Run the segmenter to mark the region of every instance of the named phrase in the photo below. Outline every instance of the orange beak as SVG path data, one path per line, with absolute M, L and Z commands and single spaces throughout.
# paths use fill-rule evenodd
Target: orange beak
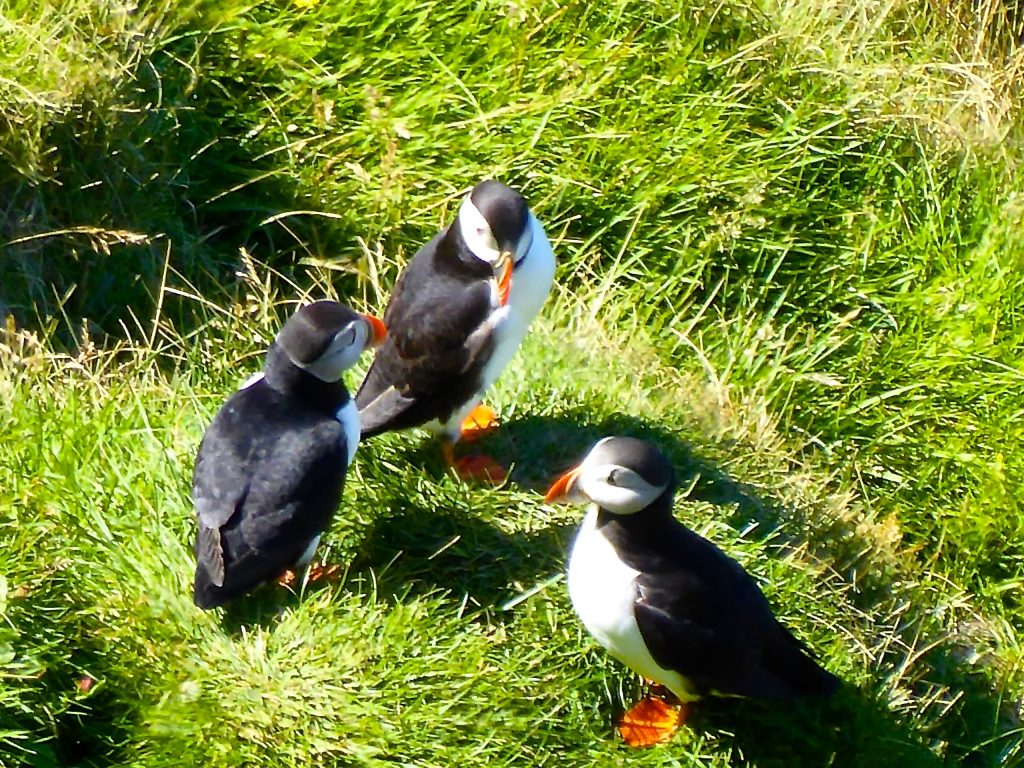
M 575 482 L 580 471 L 580 467 L 577 466 L 569 470 L 560 476 L 551 486 L 548 490 L 544 498 L 544 503 L 549 503 L 559 501 L 571 492 L 573 483 Z
M 370 342 L 370 346 L 376 347 L 383 343 L 387 337 L 387 329 L 383 321 L 375 316 L 368 314 L 363 314 L 364 318 L 370 326 L 372 337 Z
M 501 255 L 498 267 L 498 275 L 497 279 L 499 299 L 501 306 L 506 306 L 508 302 L 511 289 L 512 274 L 514 269 L 513 254 L 505 250 Z

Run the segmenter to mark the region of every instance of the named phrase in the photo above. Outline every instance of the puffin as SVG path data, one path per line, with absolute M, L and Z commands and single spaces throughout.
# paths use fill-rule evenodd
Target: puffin
M 807 648 L 777 620 L 755 580 L 713 543 L 687 528 L 672 515 L 676 478 L 671 464 L 655 445 L 637 438 L 613 436 L 599 440 L 580 464 L 561 475 L 549 488 L 544 501 L 589 504 L 588 510 L 571 546 L 566 582 L 573 608 L 588 631 L 612 656 L 647 679 L 666 688 L 678 699 L 679 707 L 651 698 L 640 702 L 620 719 L 619 732 L 635 747 L 667 740 L 689 713 L 688 704 L 710 694 L 779 700 L 830 695 L 838 689 L 840 680 L 817 663 Z
M 199 524 L 194 547 L 196 559 L 193 598 L 198 608 L 209 609 L 228 603 L 292 569 L 300 570 L 310 563 L 320 537 L 338 508 L 348 468 L 356 452 L 360 435 L 358 412 L 341 378 L 367 346 L 381 344 L 387 329 L 377 317 L 356 313 L 344 304 L 326 300 L 304 305 L 290 317 L 268 348 L 262 373 L 251 378 L 222 405 L 204 434 L 193 466 L 192 496 Z
M 480 405 L 483 395 L 509 363 L 550 292 L 555 272 L 555 257 L 547 235 L 520 192 L 490 178 L 477 184 L 462 200 L 455 220 L 416 252 L 396 283 L 383 317 L 389 331 L 356 395 L 363 440 L 385 432 L 423 426 L 441 434 L 444 459 L 462 478 L 503 482 L 506 469 L 489 457 L 480 455 L 454 460 L 454 446 L 461 438 L 469 443 L 498 426 L 493 409 Z

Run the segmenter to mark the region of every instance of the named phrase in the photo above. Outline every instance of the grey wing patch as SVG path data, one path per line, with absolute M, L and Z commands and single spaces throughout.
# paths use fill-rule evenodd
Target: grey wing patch
M 225 575 L 224 556 L 220 530 L 243 505 L 250 486 L 247 482 L 241 489 L 233 492 L 224 491 L 210 495 L 197 484 L 193 486 L 193 498 L 199 522 L 196 544 L 197 561 L 202 564 L 214 585 L 219 587 L 223 586 Z
M 466 358 L 460 373 L 464 373 L 473 367 L 484 350 L 490 350 L 496 329 L 508 315 L 507 311 L 498 310 L 488 317 L 468 336 L 463 346 L 465 351 Z
M 240 488 L 225 489 L 211 493 L 196 485 L 193 486 L 193 499 L 201 526 L 209 528 L 218 529 L 225 525 L 243 504 L 249 491 L 250 484 L 247 482 Z
M 394 386 L 389 386 L 359 410 L 360 429 L 365 433 L 393 420 L 396 416 L 404 412 L 416 401 L 412 398 L 403 394 Z
M 203 564 L 212 584 L 218 587 L 222 587 L 224 583 L 225 569 L 219 528 L 210 528 L 200 523 L 196 545 L 197 560 Z

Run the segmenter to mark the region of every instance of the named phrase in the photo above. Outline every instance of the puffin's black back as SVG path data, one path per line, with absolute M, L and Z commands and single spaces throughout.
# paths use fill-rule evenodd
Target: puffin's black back
M 831 694 L 840 685 L 839 680 L 812 659 L 807 649 L 773 616 L 770 606 L 753 579 L 740 566 L 709 541 L 684 526 L 671 516 L 671 492 L 667 492 L 651 509 L 629 516 L 617 516 L 603 510 L 599 514 L 598 526 L 624 562 L 641 573 L 636 579 L 638 594 L 633 612 L 645 643 L 658 665 L 674 670 L 691 680 L 702 694 L 714 692 L 772 699 Z
M 266 378 L 234 394 L 217 413 L 200 444 L 193 475 L 193 497 L 200 521 L 195 548 L 197 559 L 193 600 L 206 609 L 229 601 L 276 577 L 296 562 L 313 538 L 326 528 L 340 501 L 347 469 L 348 450 L 343 425 L 322 408 L 305 407 L 298 400 L 267 384 Z M 214 584 L 222 570 L 223 585 Z M 342 404 L 348 398 L 341 387 Z
M 457 226 L 452 226 L 438 235 L 415 254 L 394 287 L 384 318 L 388 333 L 355 397 L 360 412 L 362 437 L 366 438 L 383 432 L 414 427 L 436 419 L 446 420 L 456 408 L 468 401 L 479 390 L 481 370 L 492 352 L 492 341 L 489 334 L 473 343 L 469 340 L 473 330 L 486 320 L 491 311 L 493 272 L 489 266 L 468 255 Z

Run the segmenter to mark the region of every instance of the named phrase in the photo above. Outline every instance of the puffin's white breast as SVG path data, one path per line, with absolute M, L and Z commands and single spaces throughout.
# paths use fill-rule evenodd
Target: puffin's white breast
M 346 461 L 346 469 L 351 466 L 360 441 L 360 420 L 354 398 L 350 398 L 346 404 L 339 409 L 335 415 L 336 420 L 340 422 L 343 427 L 345 435 L 347 452 Z M 293 567 L 297 570 L 305 568 L 312 560 L 322 535 L 316 534 L 311 540 Z
M 529 219 L 532 239 L 528 254 L 513 273 L 508 305 L 497 307 L 497 291 L 495 286 L 495 310 L 478 331 L 495 334 L 493 352 L 481 371 L 481 386 L 473 398 L 455 411 L 443 427 L 452 438 L 457 437 L 463 420 L 471 412 L 485 392 L 495 381 L 511 360 L 522 342 L 532 321 L 543 305 L 551 289 L 556 265 L 553 250 L 541 224 L 531 212 Z
M 683 701 L 695 699 L 682 676 L 657 664 L 646 647 L 634 615 L 634 608 L 637 592 L 635 580 L 639 573 L 621 560 L 611 544 L 597 528 L 598 507 L 594 504 L 588 511 L 574 542 L 568 565 L 568 589 L 573 606 L 588 632 L 617 659 L 644 677 L 665 685 Z
M 346 438 L 347 454 L 346 468 L 351 465 L 360 441 L 361 425 L 358 411 L 354 398 L 349 398 L 348 402 L 339 409 L 335 417 L 343 426 Z
M 513 274 L 508 304 L 504 309 L 507 313 L 495 330 L 495 344 L 493 352 L 483 371 L 483 389 L 491 385 L 508 364 L 522 342 L 531 323 L 538 313 L 549 295 L 555 272 L 556 263 L 552 248 L 541 224 L 531 212 L 529 222 L 532 239 L 528 253 Z

